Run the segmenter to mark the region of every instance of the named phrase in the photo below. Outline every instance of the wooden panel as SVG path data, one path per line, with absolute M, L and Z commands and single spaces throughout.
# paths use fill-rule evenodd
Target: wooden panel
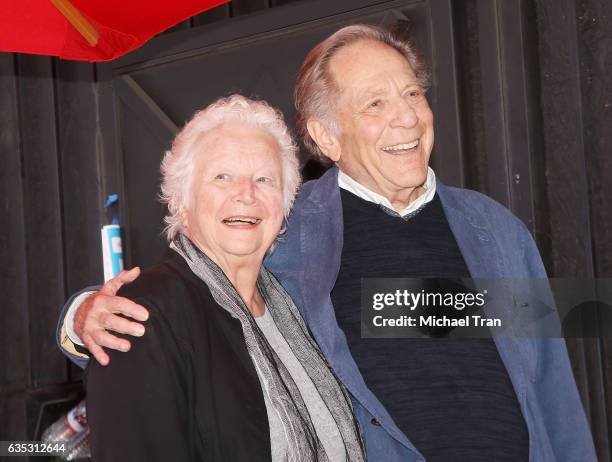
M 305 31 L 310 29 L 314 32 L 325 24 L 334 23 L 336 28 L 352 23 L 369 20 L 378 23 L 376 18 L 372 13 L 386 11 L 390 13 L 385 24 L 396 18 L 393 11 L 410 11 L 410 17 L 417 18 L 418 10 L 426 10 L 426 4 L 419 0 L 397 0 L 386 2 L 375 0 L 336 0 L 332 2 L 328 0 L 298 1 L 286 6 L 267 10 L 265 14 L 244 15 L 207 26 L 205 34 L 200 27 L 158 37 L 132 52 L 112 62 L 113 68 L 116 74 L 133 72 L 145 66 L 152 67 L 164 63 L 198 56 L 217 47 L 221 50 L 241 39 L 252 42 L 264 38 L 272 39 L 288 33 L 284 28 L 293 27 Z M 427 34 L 426 16 L 420 16 L 424 21 L 415 21 L 415 30 Z M 427 37 L 417 34 L 417 39 L 423 38 L 420 44 L 426 43 Z
M 502 40 L 499 21 L 499 4 L 496 0 L 491 1 L 479 1 L 477 5 L 480 63 L 482 94 L 481 92 L 484 123 L 483 131 L 484 139 L 484 148 L 487 165 L 487 194 L 504 205 L 510 206 L 510 198 L 508 161 L 509 153 L 507 128 L 505 125 L 507 113 L 504 95 L 504 83 L 505 77 L 502 67 L 502 57 L 499 52 Z
M 593 250 L 596 272 L 599 277 L 612 277 L 612 206 L 610 202 L 612 195 L 612 132 L 612 42 L 612 3 L 604 0 L 579 0 L 578 5 L 578 19 L 581 86 L 582 90 L 583 124 L 585 132 L 584 143 L 589 179 L 589 191 L 591 218 L 591 230 L 593 234 Z
M 272 7 L 279 6 L 291 3 L 294 3 L 298 1 L 304 1 L 302 0 L 270 0 L 270 6 Z
M 505 56 L 506 69 L 512 73 L 512 66 L 517 66 L 516 59 L 521 59 L 523 66 L 514 77 L 506 97 L 512 102 L 516 98 L 523 107 L 512 111 L 512 124 L 517 123 L 520 128 L 523 118 L 526 122 L 526 140 L 510 140 L 513 152 L 511 179 L 511 187 L 514 209 L 529 227 L 536 240 L 544 263 L 551 262 L 551 243 L 547 236 L 550 232 L 545 168 L 544 143 L 542 124 L 542 110 L 540 96 L 540 72 L 538 52 L 538 34 L 535 2 L 528 0 L 520 0 L 513 9 L 518 10 L 521 26 L 520 53 Z M 513 24 L 506 24 L 504 30 L 512 34 Z M 513 132 L 514 137 L 521 137 L 523 132 Z M 520 153 L 522 148 L 526 149 L 526 153 Z M 506 7 L 506 3 L 501 4 Z
M 462 52 L 456 54 L 458 81 L 458 96 L 460 100 L 460 118 L 463 131 L 462 136 L 463 143 L 464 183 L 465 187 L 486 193 L 488 184 L 486 165 L 486 154 L 484 146 L 484 118 L 483 113 L 480 59 L 477 6 L 477 0 L 465 0 L 464 2 L 453 2 L 453 17 L 456 48 Z
M 90 284 L 102 282 L 103 277 L 100 238 L 102 194 L 100 177 L 101 155 L 101 138 L 97 122 L 98 95 L 94 81 L 94 68 L 92 64 L 64 61 L 59 61 L 57 67 L 58 78 L 57 91 L 60 117 L 57 121 L 59 136 L 64 237 L 66 284 L 69 294 Z
M 56 321 L 62 304 L 65 298 L 61 219 L 61 212 L 57 144 L 55 128 L 55 106 L 52 62 L 50 58 L 36 56 L 20 55 L 18 59 L 20 110 L 20 124 L 22 137 L 24 188 L 24 206 L 27 213 L 26 219 L 27 263 L 29 287 L 29 312 L 31 321 L 29 334 L 32 381 L 34 386 L 44 383 L 61 382 L 67 378 L 65 358 L 56 349 L 55 336 L 52 327 Z
M 593 255 L 589 203 L 589 198 L 583 119 L 583 105 L 580 82 L 576 14 L 576 3 L 571 0 L 539 0 L 537 4 L 541 74 L 542 105 L 549 201 L 553 268 L 556 277 L 583 277 L 590 278 L 594 276 Z M 610 449 L 605 410 L 601 346 L 598 339 L 571 339 L 568 345 L 579 389 L 588 414 L 595 439 L 598 456 L 601 460 L 609 460 Z
M 15 440 L 30 440 L 27 436 L 27 421 L 25 391 L 14 392 L 8 391 L 2 391 L 0 394 L 0 441 Z
M 264 10 L 269 7 L 268 0 L 231 0 L 230 6 L 231 16 L 233 17 L 251 13 L 262 10 Z
M 465 186 L 464 158 L 463 153 L 464 144 L 460 119 L 460 113 L 457 68 L 455 36 L 453 14 L 450 0 L 432 0 L 428 2 L 429 10 L 431 52 L 430 66 L 433 79 L 431 92 L 433 96 L 431 103 L 435 118 L 435 150 L 432 155 L 431 164 L 437 174 L 447 185 L 461 187 Z
M 526 42 L 527 35 L 530 24 L 528 12 L 524 10 L 525 1 L 521 0 L 501 1 L 496 2 L 499 21 L 499 31 L 501 46 L 501 67 L 503 86 L 502 96 L 505 116 L 504 129 L 506 135 L 509 202 L 511 210 L 533 231 L 535 218 L 534 204 L 532 199 L 534 178 L 532 168 L 532 158 L 536 156 L 534 149 L 534 140 L 538 135 L 532 122 L 535 112 L 540 110 L 539 104 L 532 97 L 536 83 L 529 79 L 529 62 L 526 57 L 529 46 Z
M 601 435 L 600 438 L 605 437 L 607 438 L 607 444 L 608 448 L 612 447 L 612 369 L 612 338 L 607 337 L 602 340 L 602 349 L 601 347 L 603 362 L 603 374 L 604 378 L 603 383 L 603 388 L 605 395 L 606 402 L 604 410 L 608 430 L 607 435 Z M 609 448 L 607 452 L 611 452 Z
M 0 324 L 0 336 L 2 343 L 0 350 L 0 385 L 2 389 L 16 389 L 26 387 L 30 380 L 30 364 L 28 338 L 29 327 L 27 273 L 25 262 L 26 233 L 24 219 L 21 144 L 18 115 L 17 82 L 14 71 L 15 67 L 14 54 L 0 54 L 0 214 L 2 221 L 0 228 L 0 292 L 2 296 L 1 309 L 3 320 Z
M 477 2 L 477 10 L 480 86 L 482 137 L 487 175 L 485 191 L 499 202 L 509 207 L 533 232 L 535 220 L 532 186 L 534 182 L 532 166 L 535 146 L 540 146 L 534 139 L 537 135 L 531 122 L 539 108 L 531 96 L 537 83 L 527 79 L 529 72 L 525 39 L 530 25 L 522 0 L 499 1 Z
M 540 62 L 542 70 L 541 91 L 548 187 L 551 215 L 551 237 L 556 242 L 553 254 L 555 277 L 593 277 L 593 267 L 588 204 L 588 188 L 584 142 L 584 127 L 581 119 L 582 103 L 578 67 L 578 57 L 576 37 L 575 6 L 572 0 L 558 2 L 539 0 L 537 12 L 540 35 Z
M 195 27 L 206 24 L 230 18 L 230 4 L 226 3 L 218 6 L 212 9 L 193 17 L 192 19 L 192 23 Z
M 612 206 L 609 200 L 612 195 L 612 129 L 612 49 L 612 3 L 604 0 L 578 0 L 577 5 L 578 47 L 580 58 L 580 71 L 585 135 L 584 140 L 588 171 L 591 227 L 595 276 L 612 278 Z M 602 432 L 596 434 L 597 444 L 600 449 L 600 460 L 610 460 L 612 441 L 612 338 L 604 338 L 601 342 L 601 350 L 597 350 L 603 369 L 602 406 L 599 426 Z
M 192 23 L 191 19 L 188 19 L 183 21 L 176 24 L 170 28 L 162 32 L 161 35 L 171 33 L 182 30 L 190 29 L 192 27 Z
M 98 121 L 98 117 L 100 89 L 95 83 L 94 65 L 86 63 L 65 61 L 58 61 L 56 68 L 56 88 L 58 112 L 57 128 L 59 142 L 63 221 L 65 282 L 67 293 L 72 293 L 84 287 L 103 282 L 103 272 L 100 231 L 103 217 L 102 206 L 105 199 L 102 184 L 102 167 L 103 138 Z M 71 364 L 68 377 L 74 381 L 81 377 L 82 370 Z
M 3 320 L 0 324 L 0 424 L 0 440 L 16 439 L 25 436 L 25 406 L 19 396 L 20 391 L 26 388 L 30 381 L 30 364 L 28 338 L 28 297 L 27 276 L 25 262 L 25 230 L 23 204 L 22 166 L 18 114 L 18 85 L 15 75 L 15 59 L 13 54 L 5 53 L 0 55 L 0 212 L 2 219 L 0 230 L 0 291 L 2 298 L 0 309 Z
M 534 189 L 545 181 L 538 157 L 543 149 L 539 130 L 540 110 L 538 99 L 537 60 L 526 43 L 534 37 L 535 24 L 528 19 L 533 15 L 526 2 L 519 0 L 502 1 L 470 1 L 455 4 L 455 14 L 457 25 L 457 38 L 460 50 L 459 67 L 461 71 L 462 115 L 465 131 L 467 151 L 465 158 L 469 166 L 466 176 L 468 185 L 486 193 L 509 208 L 523 220 L 532 231 L 536 230 Z
M 169 149 L 173 137 L 169 132 L 165 142 L 160 141 L 160 136 L 153 136 L 153 131 L 142 121 L 148 117 L 143 117 L 121 101 L 120 106 L 120 125 L 122 133 L 131 133 L 129 137 L 123 137 L 121 147 L 123 154 L 123 169 L 125 181 L 123 188 L 124 203 L 126 210 L 124 222 L 125 246 L 130 256 L 130 262 L 135 265 L 150 266 L 160 260 L 167 247 L 167 242 L 162 236 L 164 208 L 157 199 L 160 175 L 159 168 L 165 150 Z
M 172 140 L 179 130 L 178 126 L 138 84 L 131 76 L 126 75 L 115 80 L 115 90 L 118 97 L 137 114 L 142 118 L 142 122 L 149 128 L 151 135 L 156 136 L 162 143 L 167 144 L 168 139 Z

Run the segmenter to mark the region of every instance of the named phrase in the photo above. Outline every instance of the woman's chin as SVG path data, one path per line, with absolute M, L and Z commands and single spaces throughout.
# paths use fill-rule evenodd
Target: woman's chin
M 268 247 L 258 244 L 233 242 L 229 245 L 225 246 L 222 250 L 227 256 L 236 257 L 250 257 L 263 259 Z

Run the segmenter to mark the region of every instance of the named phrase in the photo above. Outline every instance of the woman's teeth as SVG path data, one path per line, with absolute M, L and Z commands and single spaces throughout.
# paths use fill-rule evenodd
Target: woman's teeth
M 223 223 L 228 224 L 257 224 L 262 221 L 261 220 L 257 218 L 249 217 L 228 217 L 230 218 L 223 219 Z

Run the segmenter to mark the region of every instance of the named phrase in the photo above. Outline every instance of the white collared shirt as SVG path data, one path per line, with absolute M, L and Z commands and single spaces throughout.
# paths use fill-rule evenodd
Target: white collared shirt
M 390 210 L 395 210 L 390 201 L 385 197 L 377 193 L 370 190 L 340 170 L 338 176 L 338 183 L 339 187 L 354 194 L 359 197 L 369 202 L 381 205 Z M 422 194 L 399 213 L 400 216 L 404 217 L 417 211 L 434 198 L 436 190 L 436 179 L 435 174 L 432 168 L 428 167 L 427 177 L 423 185 L 424 193 Z

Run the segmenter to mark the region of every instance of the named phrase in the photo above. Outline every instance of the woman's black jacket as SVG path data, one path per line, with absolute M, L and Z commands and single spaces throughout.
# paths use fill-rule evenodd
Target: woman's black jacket
M 88 419 L 92 430 L 91 443 L 93 459 L 97 462 L 142 461 L 267 461 L 271 460 L 269 427 L 262 391 L 254 366 L 247 351 L 240 322 L 232 317 L 214 301 L 208 288 L 189 268 L 181 257 L 171 250 L 163 263 L 142 273 L 136 281 L 123 287 L 118 294 L 145 306 L 150 312 L 144 337 L 130 338 L 132 346 L 128 353 L 109 351 L 110 364 L 104 367 L 90 360 L 86 375 Z

